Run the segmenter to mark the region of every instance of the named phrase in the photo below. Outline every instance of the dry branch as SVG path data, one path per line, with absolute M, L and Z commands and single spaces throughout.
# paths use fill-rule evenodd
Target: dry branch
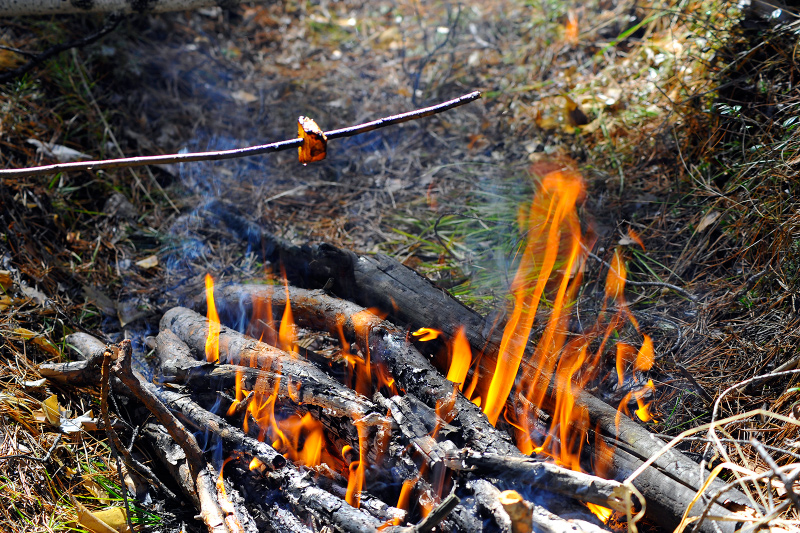
M 583 473 L 557 468 L 553 464 L 541 462 L 529 457 L 512 457 L 489 453 L 484 454 L 468 451 L 452 452 L 447 456 L 447 466 L 456 470 L 469 470 L 478 474 L 499 476 L 508 476 L 519 481 L 545 487 L 552 491 L 567 495 L 582 493 L 582 501 L 608 507 L 621 513 L 626 513 L 625 496 L 627 489 L 618 482 L 603 479 Z
M 68 347 L 70 347 L 75 355 L 75 359 L 82 360 L 86 360 L 91 359 L 95 356 L 102 355 L 105 350 L 106 346 L 104 342 L 89 334 L 82 332 L 76 332 L 66 336 L 65 340 Z
M 110 347 L 115 353 L 115 363 L 112 371 L 148 409 L 184 451 L 186 458 L 200 503 L 200 514 L 210 533 L 225 533 L 229 530 L 225 524 L 224 516 L 216 497 L 215 477 L 211 473 L 195 438 L 169 411 L 157 397 L 154 385 L 143 381 L 134 374 L 131 367 L 132 350 L 130 340 L 123 340 L 119 345 Z

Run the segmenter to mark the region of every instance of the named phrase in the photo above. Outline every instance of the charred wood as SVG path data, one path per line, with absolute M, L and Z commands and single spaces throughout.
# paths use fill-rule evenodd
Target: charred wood
M 466 450 L 448 453 L 447 464 L 453 470 L 468 470 L 480 475 L 490 475 L 496 477 L 507 477 L 518 482 L 529 483 L 536 486 L 545 487 L 550 491 L 569 496 L 580 492 L 582 501 L 610 508 L 621 513 L 627 512 L 625 500 L 628 490 L 618 482 L 604 479 L 584 473 L 559 468 L 555 465 L 524 456 L 506 456 L 490 453 L 481 453 Z
M 185 420 L 197 429 L 210 432 L 221 440 L 226 449 L 233 450 L 238 450 L 256 458 L 267 467 L 272 469 L 281 468 L 286 465 L 286 459 L 268 444 L 248 436 L 241 430 L 231 425 L 222 418 L 206 410 L 193 401 L 189 396 L 168 390 L 162 390 L 158 396 L 172 409 L 180 413 Z
M 343 500 L 316 486 L 309 473 L 302 473 L 294 468 L 288 467 L 268 474 L 268 477 L 278 482 L 282 488 L 284 494 L 292 505 L 311 514 L 342 533 L 373 533 L 382 524 L 378 519 L 351 506 Z
M 449 400 L 453 393 L 453 384 L 445 379 L 406 339 L 405 332 L 357 305 L 331 297 L 319 291 L 309 291 L 291 287 L 286 291 L 275 291 L 268 287 L 252 285 L 231 285 L 216 289 L 217 304 L 220 317 L 224 316 L 226 307 L 249 316 L 254 306 L 272 305 L 276 311 L 284 309 L 288 293 L 296 322 L 303 327 L 327 331 L 334 336 L 340 327 L 347 337 L 356 341 L 364 352 L 368 350 L 373 362 L 384 364 L 401 389 L 423 401 L 430 407 Z M 458 393 L 454 403 L 455 420 L 451 423 L 459 429 L 469 447 L 479 452 L 491 452 L 514 457 L 524 457 L 507 435 L 493 427 L 477 406 Z M 582 494 L 572 494 L 575 499 L 582 499 Z M 272 316 L 281 316 L 274 312 Z
M 222 325 L 219 335 L 219 347 L 221 362 L 248 367 L 256 371 L 243 370 L 243 374 L 249 385 L 255 385 L 259 375 L 258 369 L 287 377 L 280 382 L 281 389 L 292 387 L 291 393 L 297 396 L 298 403 L 311 403 L 331 410 L 334 416 L 351 416 L 362 417 L 374 412 L 374 406 L 366 399 L 335 381 L 312 364 L 288 353 L 245 336 Z M 186 308 L 176 307 L 166 312 L 161 321 L 161 329 L 173 331 L 180 340 L 187 344 L 196 355 L 204 353 L 206 340 L 209 331 L 207 318 Z M 297 387 L 296 383 L 307 384 L 314 384 L 314 394 L 307 393 L 304 386 Z M 219 377 L 228 371 L 217 372 Z
M 116 346 L 111 346 L 115 361 L 113 372 L 150 411 L 158 422 L 163 426 L 184 451 L 194 485 L 198 495 L 200 514 L 210 533 L 223 533 L 228 531 L 223 513 L 216 497 L 216 486 L 214 478 L 193 435 L 178 421 L 172 415 L 155 394 L 155 386 L 142 380 L 134 374 L 131 368 L 132 350 L 130 340 L 125 340 Z
M 599 533 L 607 531 L 593 522 L 577 519 L 566 519 L 552 513 L 540 505 L 531 502 L 532 509 L 531 518 L 534 531 L 538 533 Z M 469 481 L 468 486 L 473 492 L 477 505 L 490 515 L 503 533 L 510 533 L 512 529 L 512 521 L 500 501 L 501 491 L 492 483 L 483 479 Z
M 250 226 L 240 218 L 229 213 L 222 218 L 238 235 L 269 244 L 262 248 L 265 260 L 283 263 L 291 280 L 306 288 L 319 288 L 326 285 L 337 296 L 351 300 L 365 307 L 375 307 L 387 311 L 394 322 L 414 328 L 431 327 L 453 336 L 458 328 L 463 326 L 473 350 L 482 354 L 480 369 L 482 375 L 493 375 L 503 332 L 496 325 L 465 306 L 428 280 L 395 260 L 383 255 L 361 256 L 326 244 L 297 246 Z M 624 417 L 615 424 L 617 410 L 583 390 L 576 396 L 576 403 L 587 408 L 593 426 L 601 426 L 603 437 L 611 444 L 617 439 L 627 444 L 630 452 L 644 462 L 663 447 L 664 443 L 638 424 Z M 703 484 L 703 473 L 699 466 L 676 450 L 672 449 L 656 460 L 654 466 L 664 472 L 672 488 L 660 492 L 683 492 L 678 485 L 696 493 Z M 678 509 L 666 511 L 667 507 L 653 507 L 650 514 L 653 518 L 674 527 L 678 525 L 682 512 Z M 739 490 L 728 490 L 722 500 L 735 506 L 751 506 L 749 501 Z M 633 481 L 647 499 L 658 495 L 647 491 L 653 488 L 639 481 Z M 529 357 L 522 360 L 522 371 L 536 370 Z M 715 478 L 708 490 L 719 490 L 724 484 Z M 716 531 L 707 522 L 703 527 L 709 532 Z M 732 523 L 721 523 L 725 528 L 733 529 Z M 225 210 L 220 204 L 216 210 Z

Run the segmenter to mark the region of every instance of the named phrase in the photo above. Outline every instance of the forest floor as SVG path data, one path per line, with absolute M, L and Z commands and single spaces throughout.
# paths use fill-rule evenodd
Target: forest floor
M 230 161 L 2 179 L 0 186 L 0 327 L 1 455 L 53 456 L 51 461 L 0 458 L 0 520 L 9 531 L 62 531 L 75 525 L 71 493 L 94 508 L 119 499 L 119 484 L 102 434 L 67 435 L 60 442 L 41 405 L 52 393 L 76 416 L 97 407 L 91 395 L 53 388 L 39 379 L 37 363 L 71 358 L 64 336 L 85 330 L 110 343 L 131 337 L 140 356 L 163 311 L 202 292 L 207 272 L 222 282 L 278 275 L 204 209 L 219 199 L 249 220 L 295 243 L 327 242 L 363 253 L 386 253 L 422 273 L 483 314 L 504 312 L 521 240 L 517 214 L 531 201 L 541 177 L 556 168 L 578 171 L 587 185 L 580 215 L 592 251 L 606 260 L 620 247 L 631 281 L 672 283 L 695 298 L 661 287 L 629 286 L 627 300 L 656 345 L 651 431 L 668 435 L 758 408 L 764 412 L 724 426 L 730 440 L 720 459 L 707 452 L 705 432 L 683 442 L 683 451 L 716 464 L 728 460 L 753 473 L 770 470 L 748 439 L 758 437 L 781 466 L 800 462 L 798 428 L 769 414 L 792 416 L 800 389 L 794 370 L 800 362 L 800 180 L 798 22 L 760 19 L 721 2 L 575 2 L 496 0 L 458 4 L 404 0 L 291 2 L 127 18 L 110 34 L 86 48 L 67 51 L 0 88 L 0 169 L 56 162 L 52 144 L 74 149 L 92 159 L 230 149 L 294 138 L 299 114 L 331 130 L 430 105 L 479 89 L 483 99 L 437 116 L 330 143 L 325 161 L 302 166 L 292 151 Z M 37 51 L 95 31 L 104 24 L 101 16 L 14 18 L 0 27 L 0 45 Z M 597 306 L 602 298 L 603 263 L 588 262 L 581 302 Z M 165 510 L 154 506 L 141 518 L 156 528 L 174 527 Z M 26 56 L 0 48 L 0 72 L 23 64 Z M 788 507 L 781 528 L 798 531 L 800 510 Z M 728 390 L 732 385 L 762 375 L 750 387 Z M 787 494 L 769 485 L 777 502 Z

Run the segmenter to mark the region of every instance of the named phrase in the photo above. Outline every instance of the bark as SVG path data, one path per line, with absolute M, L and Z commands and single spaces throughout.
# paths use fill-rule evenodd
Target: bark
M 583 473 L 559 468 L 552 464 L 539 461 L 529 457 L 512 457 L 489 453 L 484 454 L 467 451 L 448 454 L 447 461 L 448 466 L 457 470 L 469 470 L 480 476 L 488 475 L 532 484 L 560 494 L 569 495 L 580 493 L 582 501 L 610 508 L 621 513 L 626 513 L 625 495 L 628 491 L 617 481 L 606 480 Z
M 102 356 L 106 346 L 104 342 L 89 334 L 80 332 L 67 335 L 65 339 L 68 347 L 72 349 L 76 360 L 88 360 L 98 355 Z
M 206 7 L 219 6 L 227 9 L 239 4 L 233 0 L 138 0 L 134 1 L 124 0 L 71 0 L 67 2 L 62 0 L 0 0 L 0 17 L 26 16 L 37 15 L 58 15 L 82 13 L 118 12 L 127 14 L 131 13 L 142 14 L 189 10 Z

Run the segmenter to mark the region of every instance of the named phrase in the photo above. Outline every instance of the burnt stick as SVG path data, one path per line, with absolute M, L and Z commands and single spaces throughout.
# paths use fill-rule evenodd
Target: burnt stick
M 200 514 L 210 533 L 224 533 L 228 531 L 221 508 L 216 497 L 215 480 L 195 438 L 169 411 L 156 395 L 155 386 L 142 380 L 134 374 L 131 367 L 132 349 L 130 340 L 125 339 L 116 346 L 109 346 L 115 353 L 113 372 L 148 409 L 184 451 L 191 475 L 200 503 Z

